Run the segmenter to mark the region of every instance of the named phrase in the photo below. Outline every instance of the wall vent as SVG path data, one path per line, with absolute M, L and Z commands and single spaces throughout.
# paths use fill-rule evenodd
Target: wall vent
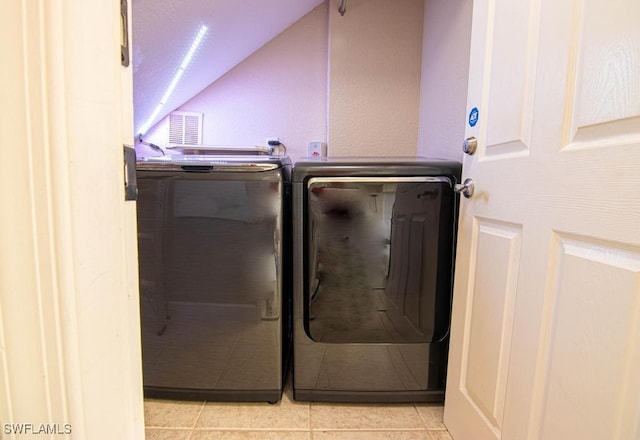
M 172 112 L 169 116 L 169 143 L 179 145 L 200 145 L 202 142 L 202 113 L 180 112 Z

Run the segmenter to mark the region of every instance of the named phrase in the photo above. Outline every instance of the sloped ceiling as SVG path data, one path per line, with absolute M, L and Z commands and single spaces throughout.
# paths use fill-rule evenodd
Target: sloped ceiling
M 207 36 L 169 99 L 152 122 L 156 123 L 173 110 L 187 101 L 317 6 L 324 0 L 132 0 L 132 56 L 134 91 L 134 114 L 136 135 L 151 116 L 173 78 L 199 29 L 204 23 L 208 28 Z

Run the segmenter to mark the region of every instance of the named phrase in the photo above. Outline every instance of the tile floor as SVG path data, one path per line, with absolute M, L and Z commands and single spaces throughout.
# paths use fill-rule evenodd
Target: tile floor
M 430 404 L 338 404 L 299 402 L 293 400 L 291 386 L 287 384 L 282 400 L 273 406 L 267 403 L 233 403 L 176 401 L 145 399 L 146 440 L 212 440 L 216 439 L 299 440 L 452 440 L 442 421 L 443 406 Z

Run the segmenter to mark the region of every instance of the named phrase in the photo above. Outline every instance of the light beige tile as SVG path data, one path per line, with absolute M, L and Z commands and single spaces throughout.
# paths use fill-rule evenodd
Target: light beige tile
M 443 417 L 444 407 L 441 405 L 420 404 L 416 404 L 417 411 L 424 422 L 424 424 L 427 429 L 437 429 L 435 430 L 447 429 L 443 423 Z
M 217 430 L 253 429 L 280 430 L 309 430 L 309 403 L 293 402 L 286 393 L 280 402 L 272 405 L 265 403 L 220 403 L 208 402 L 203 409 L 201 415 L 196 424 L 196 428 L 213 428 Z
M 194 432 L 189 440 L 310 440 L 311 436 L 310 431 L 204 431 L 196 430 Z
M 420 430 L 416 431 L 313 431 L 313 440 L 429 440 L 428 433 L 424 430 Z
M 446 430 L 431 430 L 427 431 L 428 436 L 427 439 L 430 440 L 453 440 L 448 431 Z
M 315 430 L 353 429 L 364 430 L 392 430 L 415 429 L 423 429 L 424 425 L 413 405 L 396 404 L 392 405 L 343 405 L 311 404 L 311 427 Z
M 204 402 L 180 401 L 145 399 L 144 405 L 145 425 L 149 427 L 190 428 L 194 426 Z
M 170 429 L 146 428 L 145 433 L 145 440 L 188 440 L 189 436 L 191 432 L 190 430 Z

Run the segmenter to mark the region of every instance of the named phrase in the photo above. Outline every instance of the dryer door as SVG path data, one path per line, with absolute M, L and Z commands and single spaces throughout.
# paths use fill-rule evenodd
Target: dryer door
M 307 277 L 306 281 L 308 310 L 306 328 L 309 337 L 318 342 L 341 343 L 430 342 L 444 338 L 448 332 L 451 300 L 452 258 L 454 239 L 454 196 L 452 184 L 447 177 L 313 177 L 307 182 L 306 205 L 309 213 L 306 226 Z

